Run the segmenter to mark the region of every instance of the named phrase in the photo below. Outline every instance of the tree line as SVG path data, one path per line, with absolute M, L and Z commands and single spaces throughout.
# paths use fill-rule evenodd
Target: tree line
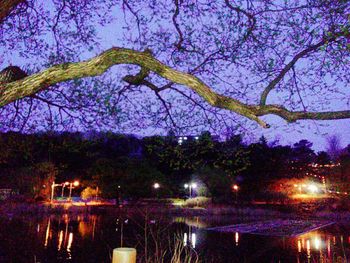
M 266 193 L 269 185 L 277 180 L 285 178 L 303 178 L 315 172 L 310 164 L 316 163 L 322 165 L 340 162 L 336 172 L 344 182 L 350 175 L 350 145 L 344 148 L 334 161 L 326 151 L 315 153 L 312 149 L 312 143 L 304 139 L 292 145 L 280 145 L 275 142 L 269 143 L 263 136 L 255 143 L 245 143 L 240 135 L 234 135 L 224 141 L 218 140 L 208 132 L 204 132 L 199 135 L 179 138 L 170 132 L 167 136 L 155 136 L 140 138 L 134 136 L 107 132 L 71 133 L 46 133 L 25 134 L 9 132 L 0 134 L 0 188 L 12 188 L 30 198 L 48 198 L 52 181 L 59 182 L 78 180 L 82 183 L 77 193 L 87 187 L 98 189 L 100 196 L 108 198 L 115 198 L 117 194 L 122 194 L 126 198 L 155 197 L 185 197 L 189 191 L 183 188 L 185 183 L 196 182 L 199 186 L 195 194 L 211 196 L 217 201 L 232 199 L 232 184 L 239 185 L 241 198 L 252 199 Z M 157 182 L 162 186 L 155 190 L 152 185 Z

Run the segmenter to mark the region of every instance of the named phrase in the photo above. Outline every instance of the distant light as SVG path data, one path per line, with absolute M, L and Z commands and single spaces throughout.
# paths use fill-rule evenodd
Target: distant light
M 238 191 L 239 188 L 238 185 L 234 184 L 236 185 L 232 185 L 234 186 L 232 187 L 234 191 Z
M 313 241 L 314 241 L 314 247 L 317 251 L 318 250 L 321 248 L 321 242 L 320 238 L 316 237 Z
M 158 183 L 154 183 L 153 187 L 156 189 L 160 188 L 160 184 Z
M 190 186 L 188 184 L 184 184 L 184 187 L 187 188 Z
M 197 136 L 195 136 L 195 140 L 198 140 L 200 138 Z
M 187 140 L 187 137 L 183 137 L 184 140 Z
M 308 186 L 309 191 L 313 193 L 319 192 L 318 191 L 318 187 L 315 185 L 312 184 Z
M 79 184 L 79 181 L 74 181 L 73 185 L 76 186 L 80 185 Z
M 197 186 L 197 184 L 196 183 L 192 183 L 191 186 L 194 190 Z

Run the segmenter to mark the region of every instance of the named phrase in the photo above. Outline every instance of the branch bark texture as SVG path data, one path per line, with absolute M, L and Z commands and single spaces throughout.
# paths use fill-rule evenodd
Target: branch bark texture
M 290 123 L 300 119 L 328 120 L 350 118 L 350 110 L 334 112 L 296 112 L 290 111 L 279 105 L 252 105 L 243 103 L 236 99 L 219 94 L 194 75 L 179 71 L 164 64 L 158 60 L 148 51 L 142 52 L 124 48 L 112 48 L 93 58 L 82 62 L 72 63 L 67 63 L 56 65 L 45 70 L 17 81 L 2 85 L 0 88 L 0 108 L 19 99 L 30 96 L 46 89 L 55 84 L 70 80 L 101 75 L 114 65 L 125 64 L 131 64 L 140 66 L 142 71 L 137 77 L 140 78 L 139 82 L 151 71 L 170 81 L 187 87 L 195 92 L 211 105 L 220 108 L 229 110 L 255 121 L 265 128 L 270 126 L 258 117 L 270 114 L 278 115 Z
M 24 0 L 2 0 L 0 4 L 0 23 L 2 23 L 6 17 L 8 17 L 13 10 L 21 3 L 27 2 Z

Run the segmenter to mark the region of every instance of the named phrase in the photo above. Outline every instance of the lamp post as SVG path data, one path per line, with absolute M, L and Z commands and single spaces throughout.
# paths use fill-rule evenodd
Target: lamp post
M 72 186 L 77 187 L 79 185 L 79 181 L 73 181 L 75 182 L 70 182 L 70 185 L 69 198 L 67 199 L 71 200 L 72 188 L 74 187 Z
M 160 184 L 158 183 L 154 183 L 153 186 L 154 190 L 155 189 L 157 197 L 158 200 L 159 198 L 159 193 L 158 189 L 160 188 Z
M 189 188 L 189 197 L 192 198 L 192 189 L 193 189 L 197 188 L 197 184 L 196 183 L 192 183 L 188 184 L 187 183 L 184 185 L 185 189 Z
M 121 198 L 121 186 L 119 185 L 117 186 L 116 195 L 116 206 L 118 207 L 120 206 Z
M 66 182 L 62 184 L 62 190 L 61 197 L 65 196 L 64 195 L 64 190 L 65 186 L 68 186 L 69 184 L 69 182 Z
M 63 185 L 61 184 L 55 184 L 55 182 L 53 182 L 51 186 L 51 190 L 50 203 L 54 202 L 53 201 L 54 195 L 54 188 L 57 186 Z
M 233 191 L 235 192 L 235 198 L 236 196 L 235 201 L 236 205 L 238 202 L 238 194 L 239 186 L 235 184 L 232 186 Z

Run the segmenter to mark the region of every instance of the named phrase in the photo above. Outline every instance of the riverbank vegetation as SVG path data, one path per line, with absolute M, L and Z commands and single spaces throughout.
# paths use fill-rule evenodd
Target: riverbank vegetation
M 117 198 L 130 201 L 142 198 L 160 198 L 175 197 L 184 198 L 202 196 L 210 197 L 214 203 L 223 202 L 233 203 L 237 201 L 275 201 L 284 202 L 293 191 L 299 193 L 299 188 L 293 188 L 293 182 L 302 182 L 305 178 L 319 184 L 327 183 L 327 189 L 346 197 L 349 191 L 350 161 L 350 150 L 349 146 L 338 153 L 336 159 L 332 159 L 326 152 L 315 153 L 311 148 L 312 144 L 304 139 L 292 145 L 280 145 L 276 142 L 268 142 L 262 137 L 258 142 L 250 143 L 244 142 L 240 135 L 234 135 L 223 142 L 206 131 L 199 136 L 188 136 L 185 140 L 174 135 L 139 138 L 134 136 L 109 133 L 52 133 L 22 134 L 12 132 L 0 134 L 0 145 L 2 150 L 0 154 L 0 188 L 11 188 L 16 193 L 26 199 L 44 200 L 49 198 L 52 181 L 59 182 L 78 180 L 82 183 L 73 190 L 73 195 L 83 194 L 87 199 L 89 195 L 105 198 Z M 195 182 L 197 187 L 190 192 L 183 184 Z M 156 190 L 153 186 L 155 181 L 161 186 Z M 68 187 L 62 190 L 63 195 L 67 196 Z M 235 191 L 232 187 L 234 183 L 240 188 Z M 61 187 L 56 194 L 61 195 Z

